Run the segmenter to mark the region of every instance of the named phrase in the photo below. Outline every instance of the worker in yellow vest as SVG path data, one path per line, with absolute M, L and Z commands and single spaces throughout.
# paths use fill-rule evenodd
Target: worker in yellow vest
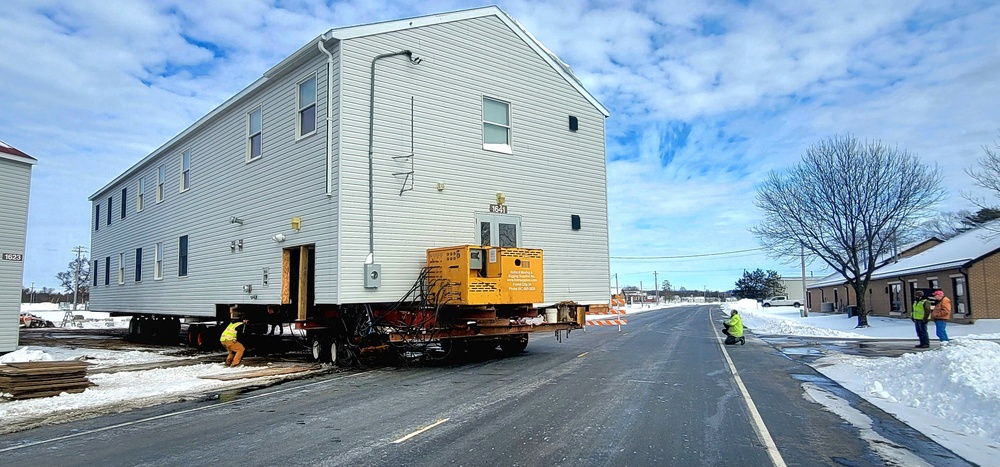
M 231 314 L 232 321 L 221 334 L 220 343 L 227 349 L 228 353 L 225 364 L 228 368 L 238 366 L 241 362 L 245 349 L 244 345 L 238 342 L 238 328 L 246 323 L 232 307 Z

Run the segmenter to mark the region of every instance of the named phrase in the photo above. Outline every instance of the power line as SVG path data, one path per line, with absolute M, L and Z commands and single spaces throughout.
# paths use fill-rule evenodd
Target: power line
M 715 256 L 728 255 L 732 254 L 763 250 L 763 248 L 755 248 L 751 249 L 748 249 L 714 253 L 697 254 L 693 255 L 669 256 L 610 256 L 611 259 L 631 259 L 644 260 L 667 259 L 681 259 L 702 257 Z

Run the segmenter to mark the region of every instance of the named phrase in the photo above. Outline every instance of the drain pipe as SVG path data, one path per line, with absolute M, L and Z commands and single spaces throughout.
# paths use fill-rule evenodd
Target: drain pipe
M 374 98 L 375 86 L 375 82 L 376 62 L 381 59 L 401 55 L 405 55 L 412 64 L 418 64 L 422 59 L 413 58 L 411 50 L 402 50 L 402 51 L 378 55 L 373 59 L 371 64 L 370 85 L 369 139 L 368 146 L 368 170 L 369 192 L 369 254 L 365 262 L 367 264 L 374 264 L 374 207 L 373 203 L 374 197 L 373 174 L 373 136 L 374 114 L 375 96 Z
M 326 114 L 327 140 L 326 144 L 327 166 L 327 197 L 333 196 L 333 167 L 332 140 L 333 134 L 332 101 L 333 97 L 331 92 L 332 88 L 334 58 L 332 54 L 326 47 L 325 40 L 321 37 L 317 44 L 321 52 L 327 55 L 327 86 L 326 90 L 327 98 Z

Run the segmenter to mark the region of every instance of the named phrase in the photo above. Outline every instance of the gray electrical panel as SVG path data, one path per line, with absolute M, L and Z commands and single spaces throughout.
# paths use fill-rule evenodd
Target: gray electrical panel
M 477 270 L 482 269 L 483 265 L 484 250 L 478 249 L 469 249 L 469 270 Z
M 381 284 L 381 265 L 379 264 L 365 263 L 365 275 L 364 288 L 378 288 Z

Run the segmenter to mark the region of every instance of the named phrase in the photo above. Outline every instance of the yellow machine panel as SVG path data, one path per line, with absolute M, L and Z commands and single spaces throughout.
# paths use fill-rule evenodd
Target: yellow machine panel
M 463 245 L 427 250 L 427 292 L 432 303 L 454 305 L 488 305 L 540 303 L 544 301 L 543 254 L 541 249 Z

